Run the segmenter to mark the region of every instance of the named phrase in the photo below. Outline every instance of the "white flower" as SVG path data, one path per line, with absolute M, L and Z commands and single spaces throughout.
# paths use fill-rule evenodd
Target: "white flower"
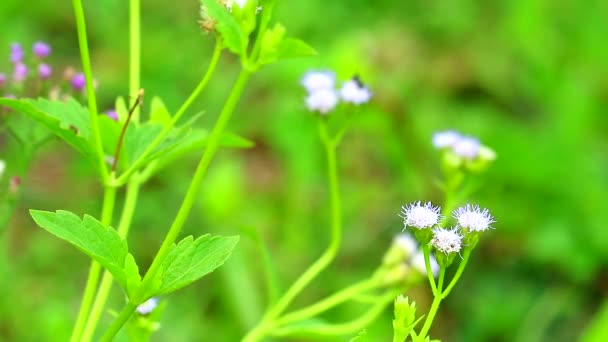
M 430 244 L 439 251 L 446 254 L 452 253 L 460 251 L 462 244 L 462 236 L 454 229 L 450 230 L 442 228 L 437 228 L 433 230 L 434 234 Z
M 312 111 L 316 111 L 322 114 L 326 114 L 335 108 L 339 101 L 338 96 L 333 89 L 319 89 L 310 93 L 305 100 L 307 108 Z
M 150 314 L 158 305 L 158 298 L 154 297 L 153 297 L 138 306 L 136 310 L 139 314 L 144 315 Z
M 412 259 L 411 263 L 412 267 L 418 271 L 423 274 L 427 273 L 426 269 L 426 265 L 423 252 L 419 250 Z M 432 273 L 436 278 L 438 274 L 440 269 L 440 268 L 434 256 L 431 253 L 429 256 L 429 263 Z
M 434 133 L 432 138 L 433 144 L 438 149 L 450 147 L 454 146 L 462 137 L 459 133 L 455 131 L 450 130 L 448 131 L 438 132 Z
M 431 227 L 437 224 L 441 218 L 440 211 L 440 207 L 433 207 L 431 203 L 427 202 L 423 206 L 419 200 L 418 202 L 402 207 L 401 217 L 403 217 L 405 227 L 410 226 L 420 229 L 427 228 Z
M 301 82 L 301 83 L 306 89 L 311 94 L 319 90 L 326 90 L 335 88 L 335 74 L 330 71 L 310 71 L 305 74 Z
M 487 209 L 481 210 L 478 205 L 473 206 L 468 204 L 458 209 L 453 212 L 453 217 L 458 221 L 458 225 L 463 228 L 473 231 L 477 232 L 484 231 L 491 228 L 491 224 L 495 222 L 492 216 Z
M 348 81 L 343 84 L 340 93 L 341 97 L 345 102 L 350 103 L 357 105 L 363 104 L 369 102 L 371 98 L 371 93 L 369 89 L 363 85 L 359 79 L 356 77 Z
M 6 164 L 5 161 L 0 159 L 0 179 L 1 179 L 4 173 L 6 168 Z
M 462 137 L 454 143 L 452 147 L 454 153 L 460 157 L 468 159 L 472 159 L 476 158 L 479 152 L 481 146 L 479 141 L 475 138 L 471 137 Z
M 231 11 L 235 3 L 242 9 L 243 8 L 244 8 L 247 2 L 247 0 L 230 0 L 226 1 L 226 7 Z
M 393 243 L 397 246 L 402 250 L 406 257 L 410 257 L 415 253 L 418 248 L 418 244 L 416 240 L 409 234 L 405 233 L 402 233 L 397 235 L 394 239 Z

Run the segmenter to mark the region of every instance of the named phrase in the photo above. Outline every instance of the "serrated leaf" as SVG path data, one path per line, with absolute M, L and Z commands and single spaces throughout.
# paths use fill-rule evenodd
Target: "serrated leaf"
M 217 21 L 216 28 L 220 34 L 226 47 L 235 54 L 241 56 L 244 54 L 247 44 L 248 39 L 243 33 L 239 24 L 234 17 L 230 14 L 226 8 L 218 3 L 217 0 L 201 0 L 202 5 L 206 7 L 210 16 Z
M 19 99 L 19 100 L 4 98 L 0 98 L 0 105 L 6 106 L 27 116 L 42 124 L 60 138 L 73 147 L 89 160 L 95 163 L 96 159 L 94 149 L 89 140 L 90 134 L 90 130 L 89 115 L 87 109 L 83 107 L 74 99 L 70 99 L 66 102 L 54 101 L 43 99 L 34 100 L 32 99 Z
M 228 259 L 239 240 L 238 236 L 223 237 L 219 236 L 204 235 L 195 240 L 191 236 L 187 237 L 181 241 L 171 249 L 166 259 L 161 266 L 161 284 L 159 289 L 153 295 L 168 293 L 172 292 L 189 284 L 195 281 L 219 267 Z
M 127 282 L 128 276 L 125 270 L 125 263 L 128 252 L 127 244 L 112 227 L 106 227 L 100 222 L 91 216 L 87 215 L 82 219 L 73 213 L 60 210 L 54 213 L 45 211 L 30 210 L 31 216 L 38 225 L 52 234 L 66 241 L 75 246 L 90 257 L 99 263 L 113 275 L 116 280 L 123 288 L 127 288 Z M 133 265 L 129 265 L 129 272 L 133 272 Z

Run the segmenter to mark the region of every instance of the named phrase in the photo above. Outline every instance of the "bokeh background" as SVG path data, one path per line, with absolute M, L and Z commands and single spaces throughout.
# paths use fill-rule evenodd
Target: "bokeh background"
M 432 132 L 451 128 L 477 137 L 497 152 L 498 159 L 486 174 L 484 186 L 470 200 L 490 209 L 497 219 L 496 230 L 485 234 L 460 283 L 442 306 L 431 334 L 446 341 L 607 341 L 608 307 L 604 303 L 608 288 L 608 138 L 608 2 L 564 0 L 475 1 L 471 0 L 339 0 L 280 1 L 277 17 L 293 35 L 302 38 L 318 49 L 318 57 L 288 61 L 262 70 L 250 83 L 230 129 L 257 143 L 253 149 L 221 151 L 214 162 L 186 229 L 185 234 L 261 232 L 286 285 L 326 247 L 329 233 L 324 159 L 313 116 L 305 110 L 299 79 L 308 69 L 333 69 L 343 80 L 357 73 L 374 91 L 374 102 L 359 114 L 339 150 L 346 239 L 337 262 L 319 277 L 297 303 L 307 303 L 371 274 L 402 225 L 398 214 L 402 205 L 419 199 L 442 203 L 442 195 L 433 181 L 439 176 L 438 157 L 431 144 Z M 99 211 L 101 191 L 91 167 L 60 142 L 51 142 L 39 151 L 24 180 L 22 199 L 8 226 L 1 229 L 2 253 L 0 289 L 0 341 L 66 341 L 77 311 L 89 261 L 75 249 L 35 226 L 26 209 L 62 209 L 95 215 Z M 170 297 L 155 341 L 236 341 L 259 318 L 266 302 L 258 253 L 252 240 L 244 236 L 235 255 L 220 270 Z M 174 112 L 201 77 L 213 44 L 197 27 L 198 1 L 142 1 L 143 86 L 147 97 L 160 96 Z M 9 43 L 17 41 L 27 46 L 39 39 L 53 44 L 52 65 L 80 67 L 72 8 L 69 1 L 40 0 L 33 2 L 6 0 L 0 4 L 0 70 L 9 71 Z M 95 76 L 102 108 L 110 109 L 116 97 L 127 95 L 127 2 L 119 0 L 100 0 L 86 3 Z M 128 244 L 141 265 L 149 264 L 179 206 L 197 159 L 194 155 L 164 170 L 144 187 Z M 200 126 L 210 127 L 238 71 L 238 61 L 227 54 L 211 84 L 189 114 L 206 111 Z M 368 341 L 390 341 L 392 311 L 388 309 L 366 332 Z M 430 305 L 430 291 L 424 284 L 408 293 L 423 311 Z M 342 320 L 357 314 L 357 308 L 347 305 L 328 314 L 330 320 Z M 16 150 L 7 137 L 0 141 L 1 158 L 10 161 Z M 119 309 L 125 298 L 115 289 L 109 306 Z M 110 323 L 110 313 L 102 318 L 101 329 Z

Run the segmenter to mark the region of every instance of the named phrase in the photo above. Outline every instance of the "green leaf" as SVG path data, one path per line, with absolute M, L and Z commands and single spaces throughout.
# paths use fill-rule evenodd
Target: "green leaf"
M 76 215 L 70 212 L 60 210 L 54 213 L 45 211 L 30 210 L 31 216 L 38 225 L 52 234 L 66 241 L 75 246 L 90 257 L 99 263 L 112 274 L 117 281 L 123 288 L 127 288 L 127 284 L 129 279 L 133 278 L 134 272 L 137 268 L 132 257 L 127 260 L 128 250 L 127 244 L 112 227 L 105 227 L 101 222 L 86 214 L 82 220 Z M 127 266 L 125 271 L 126 261 L 128 262 Z
M 150 117 L 149 122 L 161 124 L 163 127 L 167 127 L 170 123 L 172 119 L 170 114 L 162 100 L 158 97 L 154 97 L 151 102 Z
M 312 47 L 305 42 L 301 40 L 293 38 L 287 38 L 283 40 L 283 41 L 279 49 L 278 55 L 279 59 L 285 59 L 292 58 L 305 57 L 317 55 L 317 51 Z
M 226 8 L 218 3 L 217 0 L 201 0 L 202 5 L 205 6 L 210 16 L 217 21 L 216 28 L 220 34 L 226 47 L 235 54 L 242 56 L 245 52 L 248 43 L 248 39 L 242 31 L 240 26 L 234 17 L 230 14 Z
M 267 30 L 263 38 L 261 51 L 258 63 L 261 65 L 269 64 L 281 59 L 311 56 L 318 54 L 315 50 L 302 40 L 286 37 L 285 36 L 285 28 L 280 24 L 276 24 L 273 28 Z
M 67 102 L 53 101 L 42 99 L 35 100 L 31 99 L 23 99 L 17 100 L 4 98 L 0 98 L 0 105 L 6 106 L 24 114 L 47 127 L 56 135 L 70 145 L 95 164 L 96 162 L 96 156 L 92 145 L 89 140 L 90 136 L 90 131 L 89 114 L 86 108 L 82 107 L 76 100 L 70 98 Z
M 153 295 L 169 293 L 185 286 L 195 281 L 219 267 L 228 259 L 239 240 L 238 236 L 223 237 L 219 236 L 212 236 L 208 234 L 194 240 L 192 236 L 187 237 L 181 241 L 171 249 L 166 259 L 161 266 L 161 284 L 159 289 Z

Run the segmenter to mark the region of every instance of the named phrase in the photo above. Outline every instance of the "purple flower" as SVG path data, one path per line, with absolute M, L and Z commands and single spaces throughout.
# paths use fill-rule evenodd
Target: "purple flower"
M 36 56 L 40 58 L 44 58 L 50 55 L 51 51 L 52 51 L 50 45 L 40 41 L 37 42 L 33 44 L 33 51 Z
M 24 55 L 23 49 L 19 43 L 12 43 L 11 46 L 10 61 L 14 64 L 18 64 L 22 62 Z
M 4 85 L 6 82 L 6 75 L 4 73 L 0 73 L 0 87 L 4 86 Z
M 105 112 L 106 116 L 107 116 L 113 120 L 116 121 L 118 121 L 119 118 L 117 112 L 114 110 L 109 110 Z
M 72 88 L 76 91 L 81 91 L 85 88 L 86 84 L 86 80 L 84 74 L 80 73 L 76 73 L 71 79 L 71 84 Z
M 28 74 L 28 69 L 26 65 L 22 63 L 17 63 L 14 69 L 13 78 L 15 82 L 21 82 L 25 80 Z
M 41 79 L 49 79 L 52 73 L 52 68 L 47 64 L 43 63 L 39 65 L 38 69 L 39 75 Z

